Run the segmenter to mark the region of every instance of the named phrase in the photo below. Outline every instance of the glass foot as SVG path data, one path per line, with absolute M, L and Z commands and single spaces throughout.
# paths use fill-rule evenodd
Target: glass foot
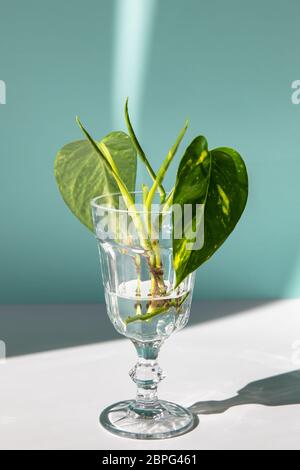
M 123 437 L 137 439 L 162 439 L 174 437 L 185 433 L 195 427 L 196 420 L 193 414 L 188 410 L 176 404 L 165 401 L 159 401 L 155 407 L 149 408 L 136 408 L 136 400 L 129 400 L 120 402 L 110 406 L 103 411 L 100 416 L 100 422 L 104 428 L 113 433 Z

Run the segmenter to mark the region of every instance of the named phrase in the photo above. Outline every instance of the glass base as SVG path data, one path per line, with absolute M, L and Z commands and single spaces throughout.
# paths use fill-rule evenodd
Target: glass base
M 110 406 L 103 411 L 100 416 L 100 422 L 104 428 L 113 433 L 123 437 L 135 439 L 165 439 L 181 435 L 193 429 L 197 423 L 194 415 L 188 410 L 176 404 L 165 401 L 159 401 L 156 406 L 149 408 L 136 408 L 136 400 L 129 400 L 117 403 Z

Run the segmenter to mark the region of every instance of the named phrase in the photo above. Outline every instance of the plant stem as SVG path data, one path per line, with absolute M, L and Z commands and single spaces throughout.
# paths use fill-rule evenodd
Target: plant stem
M 145 207 L 145 205 L 149 191 L 149 187 L 147 185 L 143 184 L 142 185 L 143 200 L 143 204 Z
M 143 184 L 142 186 L 143 200 L 143 204 L 144 218 L 146 226 L 147 233 L 150 240 L 151 240 L 151 232 L 150 234 L 151 228 L 151 215 L 147 209 L 146 203 L 149 192 L 149 187 Z
M 149 320 L 158 315 L 168 311 L 172 307 L 178 310 L 187 298 L 190 292 L 186 292 L 180 300 L 176 299 L 173 300 L 167 299 L 164 301 L 164 305 L 155 308 L 150 306 L 146 314 L 139 314 L 132 317 L 129 316 L 125 321 L 127 325 L 134 322 L 139 321 L 137 320 L 144 321 Z
M 128 317 L 125 321 L 125 322 L 127 325 L 134 322 L 138 320 L 144 321 L 149 320 L 154 317 L 162 313 L 167 310 L 166 307 L 161 307 L 159 308 L 151 310 L 153 311 L 149 311 L 145 314 L 139 315 L 137 315 L 133 317 Z
M 167 197 L 167 198 L 162 208 L 162 214 L 165 214 L 170 208 L 173 202 L 173 198 L 175 190 L 175 187 L 173 187 L 173 188 Z
M 168 154 L 160 168 L 156 178 L 149 192 L 146 203 L 148 210 L 150 209 L 156 192 L 160 186 L 169 167 L 169 166 L 173 159 L 184 136 L 188 127 L 188 121 L 186 121 L 185 125 L 181 131 L 175 143 L 171 148 Z
M 141 264 L 140 255 L 137 254 L 135 257 L 134 261 L 135 263 L 137 275 L 137 283 L 136 296 L 139 297 L 141 296 Z
M 155 193 L 162 181 L 168 169 L 170 164 L 174 157 L 183 138 L 188 127 L 188 121 L 186 121 L 185 125 L 181 131 L 175 143 L 171 148 L 158 173 L 156 179 L 151 188 L 148 194 L 146 201 L 145 208 L 147 213 L 151 213 L 151 208 Z M 152 244 L 152 246 L 155 253 L 155 261 L 156 269 L 161 269 L 161 262 L 159 245 L 156 238 Z M 159 281 L 162 292 L 166 291 L 163 279 Z M 159 227 L 160 225 L 160 218 L 159 220 Z M 150 240 L 152 241 L 152 235 Z
M 101 143 L 101 149 L 98 144 L 90 135 L 83 126 L 78 117 L 76 119 L 78 124 L 82 131 L 102 160 L 110 174 L 113 176 L 118 186 L 127 207 L 128 211 L 131 216 L 136 228 L 139 235 L 141 244 L 145 250 L 151 250 L 152 247 L 145 232 L 144 226 L 136 208 L 133 200 L 125 184 L 121 178 L 118 171 L 114 171 L 115 165 L 111 156 L 105 144 Z M 111 160 L 113 163 L 111 166 Z

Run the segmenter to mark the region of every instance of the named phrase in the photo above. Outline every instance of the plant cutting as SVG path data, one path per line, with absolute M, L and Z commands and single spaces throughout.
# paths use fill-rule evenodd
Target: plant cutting
M 184 327 L 189 317 L 196 270 L 213 256 L 235 228 L 245 208 L 248 194 L 248 180 L 246 167 L 240 154 L 231 148 L 223 147 L 211 150 L 205 137 L 199 136 L 194 139 L 184 152 L 179 164 L 173 187 L 168 192 L 164 185 L 164 178 L 177 153 L 188 128 L 188 121 L 183 126 L 157 172 L 153 168 L 135 133 L 130 119 L 127 100 L 125 106 L 125 118 L 128 134 L 121 131 L 113 132 L 100 140 L 93 138 L 77 117 L 77 122 L 85 139 L 68 144 L 59 151 L 55 161 L 55 174 L 59 189 L 65 202 L 78 219 L 91 231 L 95 233 L 99 248 L 107 308 L 109 316 L 117 331 L 131 339 L 138 353 L 138 362 L 129 374 L 137 385 L 137 398 L 112 405 L 102 412 L 100 420 L 107 429 L 122 436 L 149 439 L 170 437 L 184 433 L 194 426 L 194 418 L 191 412 L 176 404 L 158 400 L 157 387 L 163 376 L 157 362 L 157 357 L 162 343 L 174 332 Z M 140 189 L 136 188 L 136 178 L 138 157 L 149 173 L 149 181 L 144 181 Z

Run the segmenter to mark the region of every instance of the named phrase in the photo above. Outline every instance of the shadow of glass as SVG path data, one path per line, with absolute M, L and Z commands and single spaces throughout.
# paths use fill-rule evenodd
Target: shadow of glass
M 197 402 L 188 408 L 195 414 L 200 415 L 221 414 L 233 407 L 252 404 L 275 407 L 290 405 L 296 405 L 300 404 L 300 370 L 296 370 L 291 372 L 267 378 L 248 384 L 246 387 L 239 391 L 237 395 L 231 398 L 219 401 L 209 401 Z

